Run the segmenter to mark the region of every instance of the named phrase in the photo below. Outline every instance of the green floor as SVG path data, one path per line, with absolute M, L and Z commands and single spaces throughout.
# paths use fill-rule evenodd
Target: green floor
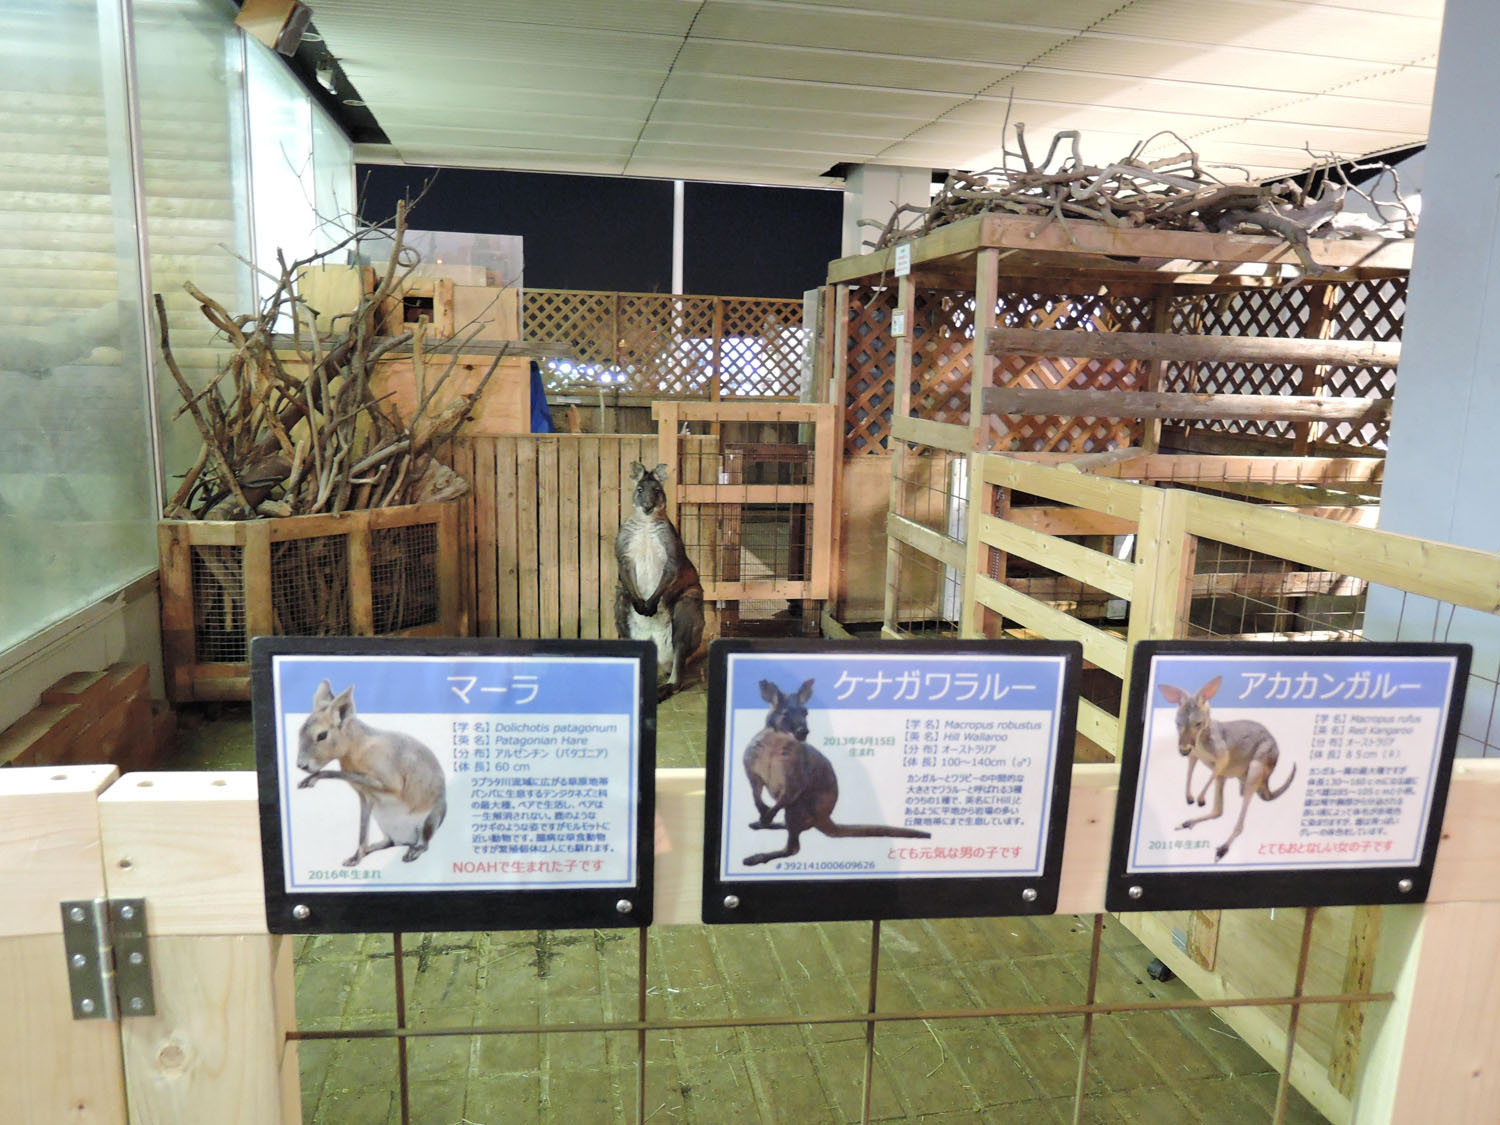
M 639 957 L 636 931 L 521 931 L 405 935 L 404 978 L 410 1025 L 456 1029 L 635 1019 Z M 871 1118 L 884 1121 L 1027 1123 L 1071 1121 L 1083 1020 L 1079 1016 L 893 1021 L 878 1028 Z M 648 1032 L 646 1118 L 653 1122 L 790 1122 L 807 1125 L 860 1120 L 865 1051 L 862 1023 Z M 658 926 L 648 932 L 648 1016 L 659 1018 L 816 1016 L 861 1011 L 867 1006 L 871 927 L 867 922 L 743 927 Z M 447 1036 L 412 1040 L 409 1050 L 411 1120 L 432 1125 L 633 1121 L 636 1103 L 635 1032 Z M 1101 1016 L 1094 1023 L 1084 1119 L 1091 1122 L 1206 1123 L 1221 1125 L 1271 1121 L 1277 1089 L 1276 1072 L 1210 1012 L 1200 1010 Z M 1089 964 L 1091 918 L 888 921 L 881 928 L 880 1010 L 938 1010 L 1084 1001 Z M 300 939 L 296 954 L 299 1025 L 305 1030 L 387 1027 L 396 1021 L 392 942 L 388 934 L 316 936 Z M 304 1118 L 329 1125 L 373 1125 L 400 1121 L 396 1045 L 389 1039 L 305 1041 L 300 1045 Z M 177 765 L 186 769 L 248 768 L 254 763 L 248 708 L 230 706 L 188 717 Z M 1098 989 L 1100 1000 L 1191 998 L 1181 982 L 1158 983 L 1144 973 L 1152 954 L 1111 918 L 1106 920 Z M 664 704 L 659 714 L 658 765 L 703 765 L 705 694 L 701 683 Z M 1293 1092 L 1287 1122 L 1322 1122 L 1321 1116 Z

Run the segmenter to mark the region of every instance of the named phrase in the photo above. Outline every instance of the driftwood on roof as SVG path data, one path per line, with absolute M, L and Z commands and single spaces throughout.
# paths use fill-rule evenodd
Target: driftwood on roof
M 1159 133 L 1135 146 L 1123 159 L 1100 166 L 1086 163 L 1081 155 L 1081 135 L 1076 129 L 1057 133 L 1041 160 L 1033 159 L 1022 124 L 1015 125 L 1016 151 L 1006 148 L 1003 166 L 978 173 L 952 171 L 928 207 L 899 205 L 871 245 L 877 250 L 971 216 L 993 212 L 1054 219 L 1066 229 L 1069 219 L 1094 220 L 1113 227 L 1213 232 L 1252 231 L 1285 238 L 1310 276 L 1323 272 L 1308 250 L 1308 238 L 1376 231 L 1398 237 L 1411 235 L 1415 224 L 1413 212 L 1402 198 L 1396 170 L 1377 162 L 1356 164 L 1308 155 L 1317 166 L 1304 183 L 1291 179 L 1255 184 L 1247 176 L 1224 180 L 1204 166 L 1184 141 L 1183 152 L 1160 159 L 1144 160 L 1142 152 L 1163 135 L 1181 142 L 1173 133 Z M 1377 217 L 1343 213 L 1350 196 L 1365 199 Z M 1367 189 L 1355 181 L 1375 177 Z M 1321 189 L 1315 196 L 1310 186 L 1315 179 Z M 1376 198 L 1377 187 L 1393 198 Z
M 317 331 L 317 313 L 298 292 L 298 277 L 306 267 L 331 260 L 368 236 L 384 236 L 378 228 L 364 225 L 329 249 L 288 264 L 280 254 L 272 293 L 255 312 L 236 315 L 190 283 L 185 287 L 232 350 L 208 385 L 196 390 L 183 375 L 173 355 L 163 298 L 155 294 L 162 357 L 185 402 L 176 415 L 191 415 L 204 444 L 165 508 L 167 518 L 234 519 L 343 512 L 458 497 L 468 484 L 432 456 L 468 417 L 508 350 L 502 346 L 474 388 L 437 409 L 438 395 L 469 345 L 469 332 L 423 350 L 423 327 L 392 336 L 378 336 L 380 308 L 418 264 L 416 255 L 403 246 L 408 204 L 398 206 L 389 256 L 372 291 L 363 295 L 353 313 L 334 318 L 334 331 Z M 416 408 L 404 419 L 370 389 L 377 362 L 399 350 L 412 356 L 417 375 Z M 289 322 L 290 338 L 277 332 Z

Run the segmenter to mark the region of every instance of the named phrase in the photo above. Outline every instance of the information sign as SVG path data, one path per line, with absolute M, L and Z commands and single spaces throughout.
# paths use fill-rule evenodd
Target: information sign
M 1039 914 L 1053 911 L 1070 780 L 1079 648 L 1075 643 L 970 641 L 920 642 L 720 641 L 711 647 L 704 896 L 705 922 L 739 922 Z
M 1107 899 L 1109 910 L 1326 905 L 1421 901 L 1426 893 L 1440 827 L 1467 675 L 1470 647 L 1451 644 L 1144 642 L 1136 647 Z
M 650 923 L 655 701 L 654 648 L 641 642 L 566 642 L 365 638 L 256 638 L 252 645 L 252 684 L 268 919 L 271 932 L 336 932 L 638 926 Z

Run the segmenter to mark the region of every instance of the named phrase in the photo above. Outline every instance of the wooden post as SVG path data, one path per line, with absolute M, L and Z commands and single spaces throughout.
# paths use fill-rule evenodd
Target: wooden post
M 1151 311 L 1151 332 L 1156 335 L 1170 332 L 1172 320 L 1170 291 L 1164 290 L 1158 292 L 1152 300 Z M 1162 427 L 1162 418 L 1152 418 L 1143 421 L 1140 445 L 1147 454 L 1159 452 Z M 1145 361 L 1144 391 L 1155 392 L 1162 390 L 1163 376 L 1166 364 L 1164 360 L 1154 359 Z
M 832 327 L 832 358 L 829 379 L 828 401 L 837 404 L 842 412 L 844 408 L 848 358 L 848 328 L 850 297 L 849 287 L 845 285 L 833 286 L 835 294 L 835 309 Z
M 145 897 L 156 1015 L 124 1020 L 119 1024 L 131 1121 L 232 1121 L 289 1123 L 301 1121 L 296 1045 L 284 1036 L 295 1024 L 290 939 L 266 933 L 255 773 L 238 771 L 222 773 L 141 773 L 128 775 L 97 799 L 109 897 Z
M 17 767 L 0 770 L 0 986 L 7 1010 L 0 1022 L 0 1051 L 5 1075 L 0 1082 L 0 1119 L 9 1122 L 116 1122 L 125 1120 L 124 1075 L 120 1057 L 118 1020 L 74 1020 L 59 904 L 64 900 L 101 898 L 106 895 L 96 795 L 117 776 L 113 765 Z
M 1185 621 L 1190 600 L 1197 540 L 1186 531 L 1187 506 L 1184 494 L 1174 489 L 1146 488 L 1141 491 L 1141 506 L 1135 549 L 1135 582 L 1127 630 L 1127 669 L 1122 681 L 1129 686 L 1136 643 L 1148 639 L 1170 639 L 1179 635 L 1179 622 Z M 1120 742 L 1112 748 L 1117 758 L 1122 750 L 1126 724 L 1120 723 Z
M 897 340 L 892 380 L 893 388 L 892 420 L 906 417 L 910 413 L 912 356 L 911 340 L 914 327 L 914 280 L 910 274 L 899 278 L 897 308 L 903 315 L 906 331 Z M 884 628 L 893 633 L 897 630 L 900 610 L 899 602 L 900 542 L 888 537 L 883 616 Z M 891 481 L 889 513 L 898 514 L 904 484 L 905 443 L 893 437 L 890 442 L 891 460 Z
M 998 292 L 998 250 L 988 248 L 979 251 L 976 261 L 974 331 L 971 358 L 971 392 L 969 422 L 971 452 L 967 464 L 967 499 L 966 554 L 961 595 L 960 637 L 972 638 L 985 635 L 986 610 L 977 600 L 975 577 L 979 572 L 986 548 L 982 546 L 979 532 L 981 517 L 989 511 L 988 485 L 983 481 L 981 452 L 994 447 L 994 424 L 983 412 L 983 395 L 993 385 L 996 362 L 988 347 L 989 333 L 995 327 Z

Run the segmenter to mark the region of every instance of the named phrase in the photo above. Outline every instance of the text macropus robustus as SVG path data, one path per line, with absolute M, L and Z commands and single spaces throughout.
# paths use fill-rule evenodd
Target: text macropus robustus
M 770 706 L 765 727 L 750 740 L 742 761 L 759 817 L 749 825 L 754 829 L 784 828 L 788 836 L 783 849 L 750 855 L 743 862 L 747 865 L 757 865 L 799 853 L 801 834 L 813 827 L 829 837 L 877 837 L 930 838 L 929 832 L 909 828 L 877 825 L 845 825 L 834 822 L 831 815 L 839 796 L 836 773 L 828 759 L 807 741 L 807 706 L 815 682 L 809 678 L 795 693 L 785 694 L 771 681 L 760 681 L 761 695 Z M 762 797 L 762 790 L 772 798 L 769 806 Z M 785 813 L 781 823 L 773 821 L 778 813 Z
M 310 772 L 297 788 L 309 788 L 326 778 L 348 782 L 359 798 L 358 848 L 342 865 L 355 866 L 369 853 L 386 848 L 406 845 L 403 861 L 412 862 L 425 851 L 446 814 L 445 778 L 437 758 L 430 749 L 412 735 L 370 727 L 356 717 L 352 684 L 335 697 L 326 679 L 315 690 L 312 711 L 303 722 L 299 736 L 297 767 Z M 382 843 L 368 844 L 371 815 L 387 837 Z M 338 769 L 324 768 L 337 759 Z
M 1243 802 L 1233 831 L 1215 851 L 1215 860 L 1221 860 L 1243 829 L 1250 802 L 1258 793 L 1264 800 L 1274 800 L 1284 793 L 1296 774 L 1296 763 L 1278 789 L 1271 789 L 1268 782 L 1279 761 L 1278 743 L 1265 726 L 1251 719 L 1220 721 L 1211 718 L 1209 702 L 1220 689 L 1223 677 L 1215 677 L 1193 694 L 1166 683 L 1158 686 L 1164 698 L 1177 705 L 1176 722 L 1179 752 L 1188 759 L 1185 791 L 1187 803 L 1203 806 L 1210 783 L 1215 787 L 1213 811 L 1184 821 L 1177 828 L 1185 829 L 1222 815 L 1224 782 L 1230 778 L 1239 778 Z M 1210 768 L 1210 775 L 1195 798 L 1192 788 L 1193 771 L 1200 760 Z

